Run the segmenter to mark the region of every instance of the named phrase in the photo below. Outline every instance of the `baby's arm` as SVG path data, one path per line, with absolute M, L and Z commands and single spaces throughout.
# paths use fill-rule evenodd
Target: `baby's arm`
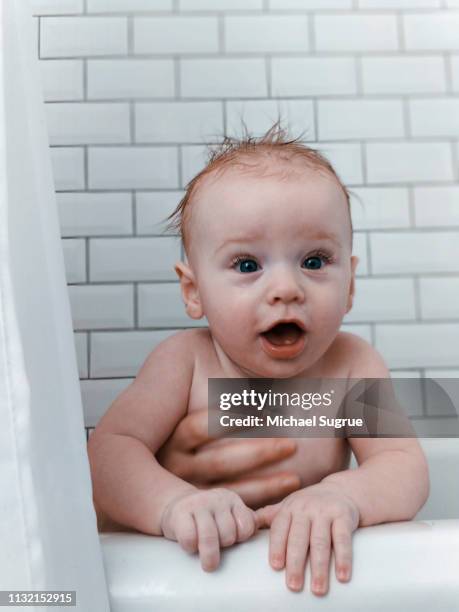
M 359 467 L 355 469 L 350 469 L 327 476 L 322 482 L 338 486 L 355 501 L 359 509 L 360 516 L 359 527 L 367 526 L 385 522 L 411 520 L 426 501 L 429 493 L 429 478 L 427 461 L 418 440 L 414 437 L 386 438 L 349 438 L 348 441 L 356 457 Z M 387 367 L 378 352 L 363 340 L 353 336 L 351 344 L 351 355 L 353 359 L 350 377 L 355 379 L 366 378 L 382 379 L 390 377 Z
M 161 535 L 177 540 L 185 550 L 192 552 L 198 549 L 204 569 L 213 570 L 219 563 L 219 547 L 249 538 L 255 530 L 255 516 L 235 493 L 224 489 L 200 490 L 170 473 L 160 466 L 154 455 L 186 413 L 193 372 L 193 335 L 189 332 L 183 332 L 166 339 L 150 354 L 133 383 L 114 401 L 95 429 L 88 442 L 88 452 L 92 477 L 94 502 L 110 519 L 148 534 Z
M 270 562 L 274 569 L 286 568 L 286 582 L 290 589 L 299 590 L 303 587 L 306 559 L 309 548 L 311 563 L 311 591 L 319 596 L 327 593 L 330 556 L 332 546 L 335 554 L 335 568 L 337 579 L 344 582 L 350 579 L 352 562 L 352 533 L 356 528 L 386 522 L 412 519 L 427 499 L 429 488 L 427 463 L 419 443 L 413 438 L 353 438 L 349 440 L 360 467 L 331 474 L 317 484 L 291 494 L 280 504 L 266 507 L 258 511 L 259 518 L 270 528 Z M 346 334 L 346 358 L 352 361 L 350 378 L 388 378 L 389 374 L 383 360 L 370 345 L 356 337 Z

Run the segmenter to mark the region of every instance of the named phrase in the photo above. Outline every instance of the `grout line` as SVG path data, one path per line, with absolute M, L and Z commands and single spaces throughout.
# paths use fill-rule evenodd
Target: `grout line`
M 319 132 L 318 119 L 318 99 L 317 97 L 313 97 L 311 101 L 312 101 L 313 113 L 314 136 L 314 141 L 316 142 L 320 142 Z
M 446 51 L 443 55 L 444 65 L 445 78 L 446 92 L 444 92 L 453 98 L 455 93 L 453 87 L 453 75 L 452 60 L 451 53 L 446 53 Z
M 362 57 L 360 54 L 355 56 L 355 62 L 356 85 L 356 95 L 362 97 L 364 96 L 363 83 L 363 74 L 362 61 Z
M 227 105 L 227 101 L 223 100 L 222 101 L 222 107 L 223 127 L 223 135 L 226 136 L 228 135 L 228 126 Z
M 135 103 L 132 99 L 129 103 L 129 134 L 130 144 L 136 144 L 136 122 Z
M 373 273 L 373 269 L 371 251 L 371 242 L 370 240 L 371 232 L 365 232 L 365 244 L 367 259 L 367 264 L 368 276 L 373 278 L 374 277 Z
M 38 17 L 37 20 L 37 26 L 38 30 L 37 35 L 37 44 L 38 48 L 37 51 L 37 55 L 38 59 L 41 59 L 41 17 Z
M 88 378 L 91 378 L 91 332 L 87 332 L 86 336 L 87 338 L 87 366 Z
M 369 186 L 368 179 L 368 175 L 367 154 L 367 149 L 366 142 L 363 141 L 361 145 L 362 153 L 361 159 L 362 165 L 362 177 L 363 185 L 367 187 Z
M 267 88 L 267 99 L 271 99 L 273 95 L 272 88 L 272 60 L 271 56 L 267 55 L 265 59 L 265 77 Z
M 456 183 L 459 181 L 459 151 L 458 153 L 459 146 L 459 142 L 457 141 L 451 141 L 450 145 L 451 147 L 451 153 L 453 169 L 454 178 Z
M 414 229 L 418 229 L 416 226 L 415 202 L 414 188 L 411 185 L 407 188 L 408 202 L 408 211 L 410 228 Z
M 374 347 L 376 347 L 376 332 L 375 323 L 370 323 L 370 335 L 371 345 Z
M 131 212 L 132 232 L 132 236 L 134 237 L 139 235 L 138 233 L 137 210 L 137 193 L 136 191 L 132 191 L 131 198 Z
M 361 14 L 368 16 L 391 15 L 414 15 L 419 14 L 430 15 L 441 14 L 445 8 L 452 14 L 458 14 L 459 7 L 407 7 L 397 9 L 392 7 L 384 8 L 359 8 L 356 3 L 349 8 L 317 8 L 313 9 L 297 8 L 270 8 L 269 11 L 276 16 L 282 15 L 301 16 L 310 13 L 326 16 L 352 15 L 357 8 Z M 173 5 L 171 10 L 136 10 L 130 9 L 108 12 L 102 11 L 91 11 L 90 15 L 96 17 L 127 17 L 133 14 L 140 17 L 175 17 L 178 11 L 181 16 L 192 17 L 215 17 L 221 14 L 226 14 L 239 17 L 252 16 L 263 16 L 266 11 L 264 4 L 260 8 L 248 9 L 211 9 L 195 10 L 179 9 L 178 0 L 172 0 Z M 60 12 L 50 13 L 35 12 L 32 16 L 57 17 L 67 19 L 82 16 L 81 12 L 64 13 Z M 186 6 L 187 0 L 182 0 Z M 262 0 L 262 2 L 268 2 L 268 0 Z
M 134 281 L 133 286 L 133 305 L 134 329 L 139 329 L 139 319 L 138 304 L 139 306 L 138 297 L 138 287 L 139 283 Z
M 174 81 L 175 95 L 173 100 L 182 99 L 181 92 L 181 85 L 180 72 L 181 64 L 179 56 L 175 56 L 173 59 Z
M 448 145 L 456 141 L 451 137 L 448 138 L 444 137 L 431 136 L 413 138 L 408 141 L 406 137 L 401 137 L 395 138 L 391 137 L 383 138 L 379 137 L 360 139 L 362 138 L 334 139 L 321 139 L 319 144 L 326 145 L 364 145 L 368 144 L 385 145 L 401 145 L 408 144 L 429 145 L 433 144 Z M 131 146 L 130 142 L 81 142 L 61 144 L 53 144 L 52 147 L 56 149 L 63 148 L 73 148 L 85 146 L 90 146 L 94 148 L 116 148 L 123 149 Z M 179 146 L 201 146 L 205 143 L 200 139 L 194 140 L 182 141 L 160 141 L 154 140 L 136 143 L 140 148 L 161 148 Z M 409 184 L 420 185 L 431 184 L 436 185 L 454 182 L 454 180 L 449 181 L 446 179 L 431 178 L 433 179 L 415 180 L 392 180 L 390 179 L 386 182 L 380 182 L 374 181 L 371 185 L 378 186 L 388 186 L 390 187 Z M 235 99 L 223 98 L 208 100 L 218 103 L 223 101 L 230 102 L 249 102 L 253 100 L 240 98 Z M 219 140 L 209 140 L 209 144 L 219 144 Z M 79 100 L 70 104 L 84 104 L 87 102 Z M 285 102 L 289 101 L 285 97 L 275 98 Z M 127 107 L 130 100 L 124 100 L 123 102 Z M 257 101 L 266 101 L 267 97 Z M 356 187 L 361 183 L 353 183 Z M 327 99 L 321 97 L 320 101 Z M 170 100 L 171 103 L 178 100 Z M 55 102 L 51 104 L 59 104 Z
M 83 156 L 84 184 L 84 191 L 87 192 L 89 188 L 89 156 L 88 145 L 84 145 L 86 146 L 83 146 Z
M 90 284 L 90 247 L 89 238 L 85 236 L 84 240 L 85 246 L 85 284 Z
M 178 148 L 177 155 L 178 171 L 178 177 L 179 189 L 182 190 L 184 189 L 183 168 L 183 147 L 179 145 Z
M 280 51 L 270 52 L 274 56 L 282 59 L 303 60 L 313 55 L 318 59 L 326 60 L 335 59 L 356 59 L 357 53 L 345 50 L 341 51 L 317 51 L 311 49 L 306 51 Z M 95 54 L 87 53 L 78 55 L 72 54 L 65 54 L 48 55 L 42 58 L 45 61 L 85 59 L 92 60 L 121 60 L 127 58 L 127 54 L 123 52 L 99 53 Z M 401 55 L 421 59 L 439 55 L 437 50 L 417 50 L 409 53 L 405 51 L 395 50 L 390 51 L 368 50 L 364 52 L 366 58 L 396 58 Z M 219 50 L 211 52 L 204 52 L 200 51 L 185 53 L 178 56 L 183 60 L 195 60 L 222 59 L 222 55 Z M 266 56 L 266 52 L 258 51 L 226 51 L 225 57 L 242 60 L 247 59 L 262 59 Z M 160 53 L 142 53 L 138 52 L 133 56 L 137 59 L 150 60 L 170 60 L 177 56 L 177 52 L 170 52 Z M 389 95 L 401 95 L 397 92 Z M 425 95 L 439 95 L 435 93 Z
M 402 112 L 405 134 L 405 141 L 415 141 L 415 138 L 413 138 L 413 133 L 411 119 L 409 104 L 409 96 L 402 96 Z
M 267 99 L 263 96 L 250 95 L 224 96 L 215 96 L 207 95 L 205 96 L 181 96 L 182 101 L 190 103 L 215 101 L 219 102 L 223 100 L 234 101 L 249 101 L 258 102 Z M 356 100 L 356 95 L 352 94 L 321 94 L 314 97 L 332 101 L 351 101 Z M 119 97 L 106 97 L 90 98 L 94 104 L 119 103 L 126 102 L 133 98 L 131 96 Z M 383 94 L 369 94 L 365 94 L 365 99 L 380 101 L 392 100 L 399 101 L 402 95 L 393 93 Z M 160 102 L 162 103 L 174 101 L 177 96 L 143 96 L 138 99 L 147 102 Z M 287 94 L 276 96 L 287 101 L 302 101 L 313 96 L 306 90 L 304 94 L 292 95 Z M 436 93 L 412 94 L 416 99 L 436 101 L 443 92 Z M 56 62 L 61 60 L 81 60 L 90 58 L 62 58 L 50 60 L 44 57 L 41 62 L 52 61 Z M 438 136 L 426 137 L 419 137 L 420 142 L 426 139 L 430 140 L 435 139 L 440 140 L 443 138 Z M 444 96 L 452 99 L 459 99 L 459 94 L 453 91 L 450 95 Z M 63 100 L 48 100 L 48 104 L 60 104 Z M 404 140 L 401 138 L 390 137 L 380 139 L 383 140 Z M 80 100 L 69 100 L 74 104 L 82 103 Z M 355 139 L 346 139 L 351 141 L 356 140 L 360 141 L 360 137 Z M 379 140 L 379 138 L 370 138 L 369 140 Z M 270 60 L 277 58 L 270 56 Z
M 87 59 L 83 58 L 82 66 L 83 68 L 83 100 L 85 103 L 88 99 L 88 70 Z
M 127 55 L 128 57 L 134 55 L 134 19 L 133 15 L 128 15 L 127 20 L 127 43 L 128 48 Z

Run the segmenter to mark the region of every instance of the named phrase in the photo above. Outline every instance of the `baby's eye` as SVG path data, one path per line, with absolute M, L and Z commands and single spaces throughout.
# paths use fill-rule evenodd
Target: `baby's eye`
M 244 258 L 240 257 L 233 260 L 233 267 L 237 268 L 239 272 L 244 273 L 250 273 L 258 271 L 259 267 L 258 263 L 254 259 L 248 258 Z
M 331 262 L 331 257 L 325 254 L 318 254 L 320 253 L 314 255 L 308 256 L 303 262 L 302 266 L 310 270 L 317 270 L 322 269 L 323 265 Z

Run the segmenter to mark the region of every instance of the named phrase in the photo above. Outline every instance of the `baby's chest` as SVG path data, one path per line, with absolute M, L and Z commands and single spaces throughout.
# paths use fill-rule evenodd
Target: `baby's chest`
M 346 440 L 341 438 L 318 438 L 306 437 L 304 438 L 295 438 L 296 444 L 296 452 L 291 456 L 274 464 L 252 471 L 250 475 L 267 475 L 282 471 L 292 471 L 300 477 L 303 487 L 318 482 L 327 475 L 347 468 L 350 455 L 350 449 Z M 200 384 L 193 384 L 190 394 L 188 411 L 191 412 L 208 407 L 208 378 L 201 380 Z M 216 446 L 230 443 L 228 437 L 211 443 Z M 248 438 L 236 438 L 232 437 L 230 442 L 236 444 L 241 443 Z M 219 378 L 215 374 L 213 378 Z

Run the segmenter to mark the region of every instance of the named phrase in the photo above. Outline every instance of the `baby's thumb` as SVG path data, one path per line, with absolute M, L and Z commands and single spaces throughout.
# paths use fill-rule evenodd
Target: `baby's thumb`
M 263 507 L 255 511 L 255 513 L 257 528 L 270 528 L 272 521 L 277 513 L 281 504 L 282 503 L 276 503 L 278 504 L 268 505 Z

